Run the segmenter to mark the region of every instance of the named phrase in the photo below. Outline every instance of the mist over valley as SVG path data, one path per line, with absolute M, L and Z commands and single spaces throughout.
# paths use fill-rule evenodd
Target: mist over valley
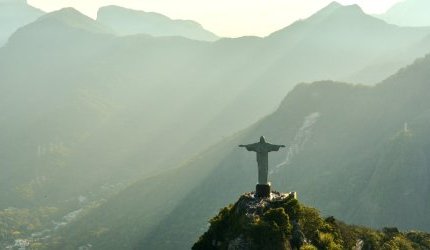
M 237 145 L 252 143 L 263 135 L 272 143 L 287 146 L 269 158 L 269 177 L 272 189 L 282 193 L 296 192 L 301 203 L 320 210 L 322 218 L 312 214 L 315 221 L 326 220 L 314 227 L 305 221 L 310 212 L 280 195 L 288 226 L 283 229 L 287 240 L 294 225 L 303 227 L 304 236 L 315 249 L 347 249 L 353 244 L 363 241 L 362 249 L 392 249 L 395 244 L 401 249 L 430 249 L 429 235 L 408 231 L 430 231 L 430 168 L 428 154 L 430 147 L 430 23 L 411 22 L 415 9 L 428 9 L 426 1 L 408 0 L 379 15 L 366 14 L 358 5 L 344 5 L 334 2 L 311 15 L 265 37 L 248 36 L 223 39 L 195 21 L 174 19 L 162 14 L 110 5 L 100 8 L 96 20 L 70 7 L 46 13 L 22 1 L 0 0 L 0 237 L 0 249 L 189 249 L 199 240 L 203 245 L 210 235 L 221 241 L 212 249 L 231 249 L 220 237 L 238 232 L 218 232 L 217 221 L 230 230 L 235 221 L 229 211 L 242 211 L 240 207 L 228 208 L 208 225 L 208 220 L 243 194 L 254 190 L 257 174 L 255 155 L 246 152 Z M 323 236 L 314 234 L 316 230 L 334 235 L 332 247 L 323 248 Z M 343 222 L 383 231 L 368 232 L 364 229 L 344 226 Z M 401 230 L 397 239 L 386 227 Z M 278 249 L 293 249 L 293 245 L 285 243 Z M 245 249 L 264 249 L 256 243 Z M 333 215 L 339 223 L 324 219 Z M 268 202 L 268 206 L 279 208 L 280 204 Z M 294 221 L 295 209 L 302 212 Z M 274 243 L 265 243 L 268 250 Z M 385 244 L 393 247 L 376 248 Z

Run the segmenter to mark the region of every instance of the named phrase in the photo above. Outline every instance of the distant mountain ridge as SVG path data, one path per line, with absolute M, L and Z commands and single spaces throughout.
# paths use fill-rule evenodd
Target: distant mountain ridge
M 334 5 L 330 11 L 326 10 L 266 38 L 246 37 L 208 42 L 179 37 L 155 37 L 144 34 L 118 37 L 103 25 L 71 9 L 60 10 L 23 27 L 14 33 L 7 46 L 0 49 L 0 119 L 2 126 L 0 159 L 1 207 L 54 206 L 75 200 L 105 186 L 140 181 L 95 210 L 82 223 L 64 230 L 71 230 L 72 244 L 87 243 L 89 237 L 100 249 L 122 249 L 144 243 L 150 248 L 175 249 L 186 248 L 206 229 L 204 221 L 238 193 L 249 190 L 249 180 L 255 179 L 255 157 L 242 159 L 234 149 L 240 143 L 251 142 L 263 134 L 282 143 L 294 141 L 303 124 L 313 124 L 311 132 L 318 137 L 297 136 L 297 148 L 301 148 L 303 138 L 305 151 L 296 158 L 294 168 L 285 170 L 286 155 L 280 154 L 272 160 L 279 165 L 274 181 L 281 187 L 300 190 L 309 204 L 317 203 L 324 211 L 333 211 L 345 220 L 366 221 L 371 219 L 360 214 L 361 209 L 343 211 L 338 200 L 371 211 L 380 222 L 404 226 L 416 225 L 416 217 L 409 222 L 393 219 L 396 212 L 380 203 L 381 197 L 367 197 L 362 185 L 365 180 L 385 181 L 389 190 L 398 190 L 394 184 L 395 175 L 386 178 L 371 175 L 379 158 L 383 169 L 402 169 L 385 160 L 385 156 L 394 154 L 406 162 L 418 161 L 416 169 L 425 169 L 424 149 L 409 159 L 409 153 L 401 154 L 403 147 L 393 147 L 391 139 L 408 121 L 411 131 L 416 126 L 415 119 L 426 121 L 427 96 L 425 63 L 415 65 L 420 73 L 398 74 L 406 79 L 401 87 L 371 88 L 324 81 L 312 85 L 302 84 L 285 96 L 297 83 L 325 79 L 342 79 L 364 69 L 375 80 L 389 75 L 406 63 L 429 52 L 424 41 L 429 35 L 427 28 L 399 28 L 363 14 L 360 8 Z M 366 69 L 376 63 L 395 65 L 387 70 L 370 73 Z M 342 185 L 349 191 L 344 192 L 324 186 L 327 182 Z M 324 181 L 316 190 L 304 184 Z M 250 124 L 255 125 L 232 137 L 227 137 Z M 427 205 L 423 203 L 416 214 L 425 214 Z M 163 189 L 169 190 L 161 198 L 153 193 Z M 413 199 L 419 200 L 424 186 L 417 190 Z M 425 138 L 425 125 L 420 125 L 421 138 Z M 331 173 L 339 173 L 342 178 L 331 180 Z M 197 154 L 214 143 L 222 141 L 201 154 Z M 378 123 L 381 114 L 389 122 Z M 413 148 L 424 144 L 413 140 Z M 421 219 L 418 226 L 425 227 L 427 222 Z M 310 182 L 298 182 L 305 175 Z M 394 110 L 403 116 L 392 117 Z M 366 190 L 372 190 L 375 186 L 369 184 Z M 118 236 L 128 242 L 117 242 Z M 350 201 L 353 192 L 359 195 Z M 210 192 L 212 201 L 205 200 Z M 349 172 L 341 171 L 347 165 Z M 362 172 L 363 166 L 372 166 Z M 356 200 L 367 201 L 357 205 Z M 396 203 L 394 207 L 408 206 Z M 378 206 L 365 207 L 364 203 Z M 388 217 L 379 215 L 387 211 Z M 379 146 L 370 150 L 369 145 Z M 364 152 L 355 158 L 356 152 Z M 214 188 L 221 185 L 225 190 Z M 278 111 L 270 115 L 278 107 Z
M 389 23 L 395 24 L 401 26 L 430 26 L 430 17 L 428 13 L 430 12 L 430 2 L 426 0 L 405 0 L 396 4 L 392 7 L 385 13 L 380 15 L 375 15 Z
M 358 7 L 333 4 L 308 19 L 296 23 L 266 38 L 248 37 L 207 42 L 175 37 L 154 37 L 144 34 L 132 36 L 118 37 L 106 26 L 70 8 L 48 14 L 18 30 L 11 38 L 7 47 L 0 50 L 0 74 L 3 80 L 0 84 L 2 109 L 9 132 L 2 135 L 2 141 L 14 141 L 18 153 L 22 147 L 24 157 L 9 152 L 8 165 L 20 164 L 16 169 L 25 169 L 25 175 L 12 171 L 5 178 L 21 185 L 29 182 L 39 174 L 45 174 L 54 180 L 66 179 L 64 175 L 56 176 L 56 172 L 47 170 L 46 161 L 34 154 L 38 147 L 60 141 L 70 154 L 53 156 L 52 161 L 63 166 L 83 182 L 79 187 L 86 190 L 85 186 L 98 185 L 103 182 L 149 175 L 173 167 L 220 139 L 245 127 L 273 111 L 289 90 L 297 83 L 322 79 L 341 79 L 367 67 L 378 56 L 375 51 L 381 50 L 390 55 L 401 56 L 401 60 L 393 62 L 397 66 L 425 53 L 426 49 L 418 46 L 414 53 L 403 55 L 396 48 L 412 46 L 429 34 L 427 29 L 399 28 L 365 15 Z M 23 124 L 30 124 L 38 132 L 21 138 Z M 70 183 L 62 185 L 64 192 L 81 192 Z M 10 184 L 7 196 L 18 202 L 20 195 L 13 195 L 14 185 Z M 378 78 L 386 76 L 398 68 L 393 67 L 383 72 L 376 72 Z M 78 168 L 96 172 L 103 168 L 105 175 L 86 174 Z M 129 161 L 130 166 L 126 172 L 121 166 L 124 161 Z M 37 172 L 29 171 L 31 165 L 44 169 Z M 392 63 L 391 57 L 382 57 L 382 63 Z M 52 132 L 43 125 L 46 121 L 51 121 Z M 121 145 L 127 150 L 117 150 L 117 145 Z M 42 194 L 46 183 L 36 194 Z M 358 38 L 366 39 L 367 43 L 362 43 Z M 374 28 L 369 33 L 368 24 Z M 347 13 L 353 13 L 351 21 Z M 93 152 L 90 158 L 86 152 Z M 57 162 L 55 156 L 63 159 Z
M 68 8 L 64 8 L 54 12 L 49 13 L 43 16 L 36 21 L 39 22 L 51 22 L 55 21 L 63 23 L 71 27 L 89 31 L 95 33 L 112 33 L 112 30 L 105 26 L 96 22 L 92 19 L 84 15 L 80 12 L 73 8 L 69 7 Z
M 4 3 L 17 4 L 27 4 L 27 0 L 0 0 L 0 3 Z
M 106 6 L 99 9 L 97 15 L 97 21 L 113 29 L 118 35 L 125 35 L 146 34 L 158 37 L 161 36 L 180 36 L 192 39 L 206 41 L 214 41 L 219 38 L 211 32 L 206 30 L 198 23 L 190 20 L 173 20 L 164 15 L 152 12 L 146 12 L 137 10 L 133 10 L 117 6 Z
M 0 47 L 2 47 L 7 41 L 10 36 L 19 28 L 35 20 L 44 14 L 44 12 L 27 4 L 27 0 L 1 0 L 0 3 Z
M 361 64 L 368 64 L 368 67 L 381 64 L 387 54 L 396 55 L 405 50 L 410 50 L 408 39 L 420 41 L 430 32 L 430 28 L 401 28 L 394 25 L 390 25 L 379 19 L 365 14 L 358 5 L 351 5 L 343 6 L 336 2 L 334 2 L 307 19 L 298 21 L 289 26 L 270 35 L 271 40 L 281 42 L 287 40 L 283 48 L 292 48 L 299 53 L 305 54 L 301 48 L 308 48 L 311 44 L 314 48 L 306 59 L 310 61 L 318 59 L 317 55 L 325 52 L 319 49 L 324 45 L 336 45 L 330 52 L 332 57 L 339 57 L 333 60 L 327 67 L 333 66 L 338 61 L 344 60 L 343 56 L 349 53 L 357 52 L 357 54 L 349 55 L 355 57 L 354 63 Z M 398 69 L 412 61 L 405 61 L 402 53 L 402 57 L 392 60 L 396 63 L 390 65 L 383 70 L 379 70 L 379 76 L 375 75 L 361 75 L 354 73 L 336 76 L 328 76 L 324 79 L 346 80 L 361 83 L 370 81 L 374 83 L 384 80 L 385 77 L 389 75 L 389 70 L 393 73 Z M 428 52 L 426 49 L 422 49 L 419 53 L 409 53 L 414 59 Z M 360 56 L 358 51 L 365 51 L 370 54 L 375 55 L 373 58 Z M 328 72 L 328 69 L 321 68 L 321 72 Z M 367 37 L 366 42 L 362 42 L 363 37 Z M 336 65 L 339 67 L 344 67 L 347 65 Z M 382 72 L 387 72 L 384 77 Z M 345 68 L 343 72 L 348 71 Z
M 427 152 L 430 147 L 428 142 L 430 118 L 429 92 L 430 84 L 430 55 L 401 71 L 375 87 L 354 86 L 335 82 L 321 82 L 300 85 L 290 92 L 276 112 L 236 135 L 226 139 L 182 167 L 168 173 L 138 182 L 63 232 L 63 237 L 86 228 L 90 231 L 103 226 L 111 230 L 94 242 L 90 235 L 66 240 L 80 244 L 92 242 L 97 249 L 116 249 L 119 243 L 110 240 L 118 231 L 129 236 L 134 240 L 126 242 L 128 248 L 144 245 L 149 249 L 187 249 L 206 229 L 206 219 L 215 213 L 215 207 L 221 207 L 238 193 L 246 192 L 256 179 L 255 156 L 243 153 L 236 145 L 253 141 L 260 135 L 265 135 L 276 143 L 286 143 L 288 151 L 271 155 L 270 164 L 272 185 L 279 190 L 297 190 L 304 202 L 321 208 L 323 214 L 336 216 L 347 222 L 376 228 L 396 226 L 405 230 L 418 229 L 427 231 L 430 227 L 428 216 L 430 206 L 427 195 L 430 190 L 430 170 Z M 162 200 L 169 199 L 169 205 L 152 195 L 151 190 L 159 190 L 167 184 L 176 191 L 163 195 Z M 130 225 L 122 219 L 121 213 L 127 214 Z M 97 222 L 103 218 L 110 218 L 109 221 Z M 131 227 L 137 227 L 134 231 L 126 230 Z M 166 218 L 160 223 L 160 217 Z

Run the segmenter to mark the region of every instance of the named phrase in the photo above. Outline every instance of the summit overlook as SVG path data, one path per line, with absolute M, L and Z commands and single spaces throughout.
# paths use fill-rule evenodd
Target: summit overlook
M 1 0 L 0 12 L 0 35 L 8 38 L 0 50 L 0 248 L 63 249 L 190 249 L 210 228 L 207 222 L 223 207 L 257 187 L 258 197 L 265 198 L 275 189 L 283 203 L 289 201 L 281 195 L 296 190 L 302 204 L 319 209 L 318 220 L 331 236 L 324 237 L 302 231 L 313 246 L 321 249 L 323 237 L 334 244 L 351 246 L 364 236 L 348 238 L 335 233 L 347 224 L 359 225 L 344 230 L 359 234 L 363 228 L 374 228 L 367 234 L 377 246 L 398 239 L 408 246 L 425 245 L 420 233 L 410 235 L 402 232 L 430 231 L 430 168 L 428 154 L 430 147 L 430 27 L 398 26 L 366 13 L 359 5 L 328 4 L 312 14 L 264 37 L 248 36 L 236 38 L 219 37 L 195 21 L 185 21 L 170 13 L 160 14 L 153 10 L 134 10 L 118 6 L 100 8 L 98 18 L 85 15 L 78 8 L 68 7 L 45 13 L 32 7 L 24 1 Z M 280 237 L 290 244 L 294 225 L 305 228 L 304 224 L 283 208 Z M 220 237 L 232 241 L 239 237 L 234 228 L 220 228 Z M 18 27 L 3 33 L 2 24 L 19 23 Z M 257 217 L 273 226 L 272 219 L 261 213 Z M 254 145 L 262 134 L 266 148 Z M 382 228 L 395 228 L 400 232 L 384 232 Z M 269 203 L 268 207 L 281 208 Z
M 280 250 L 301 249 L 305 250 L 328 249 L 334 250 L 351 249 L 428 249 L 430 245 L 430 234 L 415 232 L 400 233 L 396 228 L 385 228 L 379 231 L 357 226 L 350 226 L 332 217 L 322 218 L 316 210 L 302 205 L 298 201 L 294 193 L 281 193 L 273 192 L 270 198 L 257 199 L 254 193 L 247 193 L 241 196 L 237 202 L 222 209 L 219 214 L 210 220 L 210 226 L 207 232 L 202 235 L 192 248 L 194 250 L 226 249 L 249 250 L 255 249 Z

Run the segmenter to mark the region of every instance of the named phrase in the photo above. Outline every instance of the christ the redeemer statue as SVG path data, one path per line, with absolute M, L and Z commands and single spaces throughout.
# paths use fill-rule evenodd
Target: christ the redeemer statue
M 257 193 L 257 196 L 262 197 L 270 197 L 270 184 L 268 181 L 268 152 L 279 151 L 280 147 L 285 147 L 285 145 L 277 145 L 271 144 L 266 142 L 264 136 L 260 136 L 260 142 L 246 145 L 239 145 L 239 147 L 245 147 L 249 151 L 253 151 L 257 153 L 258 173 Z

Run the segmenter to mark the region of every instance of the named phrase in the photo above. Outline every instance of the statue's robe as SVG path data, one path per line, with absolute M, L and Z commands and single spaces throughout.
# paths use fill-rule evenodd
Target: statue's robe
M 264 142 L 253 143 L 255 144 L 244 145 L 244 147 L 249 151 L 253 151 L 257 153 L 258 173 L 258 184 L 268 184 L 268 153 L 271 152 L 275 151 L 279 151 L 279 148 L 283 147 L 283 145 L 276 145 Z

